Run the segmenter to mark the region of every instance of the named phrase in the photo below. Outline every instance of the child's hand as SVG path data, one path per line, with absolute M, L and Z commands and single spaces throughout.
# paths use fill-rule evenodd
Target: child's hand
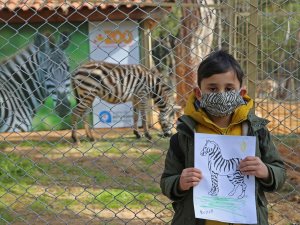
M 196 168 L 187 168 L 183 170 L 181 174 L 179 184 L 179 188 L 181 191 L 185 191 L 190 189 L 191 187 L 195 186 L 199 183 L 202 178 L 202 174 L 200 170 Z
M 248 156 L 240 162 L 239 168 L 243 175 L 253 175 L 258 178 L 264 179 L 268 179 L 269 177 L 269 172 L 267 166 L 263 163 L 259 157 L 252 156 Z

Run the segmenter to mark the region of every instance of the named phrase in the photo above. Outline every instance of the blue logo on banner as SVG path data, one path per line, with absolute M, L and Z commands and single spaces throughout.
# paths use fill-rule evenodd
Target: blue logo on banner
M 110 112 L 108 111 L 103 111 L 99 112 L 99 118 L 100 122 L 105 123 L 111 123 L 112 121 L 112 117 Z

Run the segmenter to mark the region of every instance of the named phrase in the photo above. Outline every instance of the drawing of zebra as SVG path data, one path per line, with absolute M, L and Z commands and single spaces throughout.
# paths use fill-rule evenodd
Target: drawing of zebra
M 83 65 L 73 74 L 71 80 L 77 104 L 73 111 L 72 126 L 72 137 L 74 142 L 79 144 L 79 140 L 76 133 L 78 120 L 83 116 L 84 125 L 87 137 L 94 142 L 94 138 L 88 124 L 86 113 L 88 110 L 92 108 L 92 104 L 96 96 L 105 101 L 114 104 L 132 101 L 133 103 L 134 119 L 134 131 L 133 131 L 137 138 L 142 137 L 138 131 L 138 116 L 140 111 L 142 117 L 142 121 L 145 137 L 150 140 L 151 136 L 148 129 L 147 118 L 146 112 L 148 108 L 148 102 L 149 98 L 153 98 L 155 104 L 158 108 L 160 112 L 159 117 L 159 121 L 165 136 L 169 136 L 172 134 L 171 130 L 173 126 L 172 117 L 173 109 L 170 101 L 171 95 L 171 88 L 163 82 L 157 71 L 155 72 L 146 68 L 142 65 L 121 65 L 100 61 L 96 62 L 90 62 Z
M 60 40 L 57 44 L 48 36 L 38 33 L 35 37 L 33 42 L 13 56 L 0 62 L 0 132 L 11 132 L 30 131 L 32 127 L 32 120 L 38 107 L 45 101 L 47 97 L 52 96 L 55 105 L 55 109 L 61 116 L 66 114 L 70 108 L 70 104 L 68 97 L 70 82 L 69 65 L 67 57 L 63 50 L 68 46 L 69 42 L 66 34 L 61 34 Z
M 228 180 L 234 185 L 234 189 L 227 195 L 232 196 L 235 194 L 238 187 L 241 186 L 243 192 L 238 196 L 239 200 L 245 196 L 246 185 L 244 181 L 244 176 L 238 168 L 239 164 L 242 159 L 238 158 L 224 159 L 221 152 L 219 145 L 214 141 L 206 140 L 206 143 L 200 153 L 201 156 L 205 156 L 208 155 L 208 167 L 210 171 L 211 177 L 212 186 L 209 192 L 210 195 L 214 196 L 218 195 L 219 189 L 218 180 L 218 176 L 227 176 Z

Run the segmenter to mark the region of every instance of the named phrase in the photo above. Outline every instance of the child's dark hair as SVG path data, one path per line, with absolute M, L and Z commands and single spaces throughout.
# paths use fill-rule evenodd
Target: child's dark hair
M 232 70 L 235 72 L 240 83 L 240 85 L 242 85 L 244 77 L 245 76 L 239 64 L 234 57 L 223 50 L 219 50 L 214 52 L 213 52 L 204 58 L 204 59 L 200 64 L 197 73 L 197 82 L 200 87 L 200 85 L 202 80 L 216 74 L 224 73 L 229 71 Z

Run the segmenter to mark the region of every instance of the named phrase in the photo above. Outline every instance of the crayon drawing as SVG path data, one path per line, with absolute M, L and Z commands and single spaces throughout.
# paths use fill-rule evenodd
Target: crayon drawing
M 239 164 L 241 160 L 248 156 L 255 156 L 255 151 L 256 141 L 255 137 L 245 136 L 235 136 L 195 133 L 195 167 L 201 170 L 203 177 L 199 184 L 194 187 L 193 195 L 195 214 L 196 218 L 200 218 L 230 223 L 247 224 L 255 224 L 257 220 L 256 210 L 255 189 L 255 180 L 254 176 L 246 176 L 241 173 L 239 169 Z
M 240 162 L 243 158 L 237 158 L 225 159 L 222 155 L 221 150 L 219 146 L 216 142 L 210 140 L 206 140 L 205 146 L 203 148 L 200 153 L 201 156 L 205 156 L 208 155 L 208 166 L 211 176 L 211 180 L 212 184 L 211 191 L 210 189 L 209 194 L 214 196 L 218 195 L 219 191 L 218 176 L 226 176 L 233 185 L 233 189 L 229 192 L 228 196 L 233 196 L 236 192 L 238 187 L 241 186 L 242 190 L 241 194 L 237 197 L 240 199 L 244 197 L 247 186 L 244 181 L 244 176 L 238 168 Z

